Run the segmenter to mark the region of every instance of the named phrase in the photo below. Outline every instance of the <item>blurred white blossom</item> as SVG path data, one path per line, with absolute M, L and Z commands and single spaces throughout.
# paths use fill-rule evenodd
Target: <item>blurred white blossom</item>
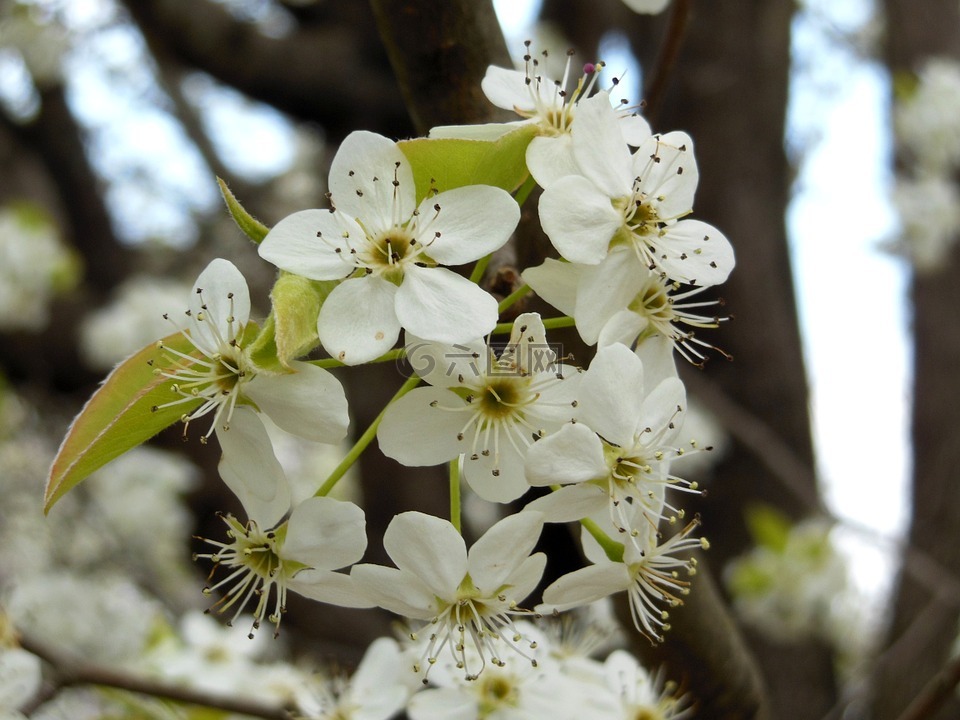
M 77 280 L 78 270 L 76 258 L 62 243 L 57 228 L 42 209 L 26 203 L 17 203 L 0 207 L 0 330 L 21 330 L 38 331 L 43 329 L 49 321 L 49 306 L 55 295 L 72 287 Z
M 163 309 L 179 306 L 190 291 L 190 284 L 177 281 L 146 276 L 139 276 L 127 280 L 117 289 L 111 302 L 88 315 L 81 325 L 80 348 L 85 361 L 94 369 L 108 369 L 143 347 L 169 334 L 177 329 L 185 329 L 188 325 L 188 318 L 178 315 L 172 315 L 169 320 L 163 317 Z

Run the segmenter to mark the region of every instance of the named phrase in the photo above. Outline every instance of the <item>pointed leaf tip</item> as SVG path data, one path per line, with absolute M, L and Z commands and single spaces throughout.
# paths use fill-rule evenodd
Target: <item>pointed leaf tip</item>
M 256 244 L 260 243 L 269 231 L 267 227 L 247 212 L 229 189 L 225 181 L 218 177 L 217 182 L 227 207 L 233 219 L 242 232 Z

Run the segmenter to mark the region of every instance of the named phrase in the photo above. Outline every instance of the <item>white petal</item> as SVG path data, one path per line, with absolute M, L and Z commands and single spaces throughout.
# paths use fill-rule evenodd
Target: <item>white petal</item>
M 529 171 L 539 185 L 543 188 L 548 187 L 560 179 L 569 175 L 580 175 L 581 171 L 574 158 L 571 133 L 565 133 L 557 137 L 539 136 L 533 138 L 527 148 L 525 157 Z
M 236 337 L 249 318 L 250 306 L 249 290 L 242 274 L 231 262 L 218 258 L 210 262 L 197 279 L 190 297 L 190 336 L 195 346 L 208 356 L 217 354 L 220 348 Z
M 596 343 L 604 326 L 615 313 L 627 307 L 644 285 L 644 279 L 651 273 L 637 258 L 632 249 L 620 246 L 613 249 L 599 264 L 585 267 L 581 275 L 581 281 L 578 291 L 575 315 L 577 327 L 584 341 L 590 344 Z
M 519 222 L 520 208 L 516 201 L 505 191 L 499 188 L 483 185 L 473 185 L 450 190 L 424 200 L 419 209 L 420 228 L 418 241 L 427 247 L 426 253 L 439 263 L 445 265 L 458 265 L 474 261 L 502 247 L 507 241 Z
M 567 423 L 556 432 L 537 442 L 528 450 L 525 463 L 525 472 L 527 480 L 532 486 L 546 486 L 557 484 L 578 483 L 607 476 L 608 468 L 604 460 L 602 444 L 595 431 L 581 423 Z
M 488 347 L 482 339 L 452 345 L 425 340 L 407 331 L 405 347 L 407 360 L 417 375 L 435 387 L 444 387 L 475 386 L 488 371 L 491 364 Z
M 661 381 L 669 377 L 678 378 L 674 353 L 674 349 L 672 341 L 660 335 L 656 335 L 644 339 L 636 348 L 636 353 L 643 363 L 646 385 L 653 387 Z
M 609 198 L 625 197 L 630 196 L 634 178 L 632 157 L 621 130 L 616 114 L 611 105 L 608 93 L 601 91 L 592 97 L 579 103 L 572 131 L 574 156 L 582 174 L 590 180 Z
M 538 422 L 541 429 L 551 432 L 559 429 L 562 424 L 569 422 L 576 417 L 576 409 L 580 396 L 580 385 L 584 374 L 574 367 L 560 363 L 553 366 L 552 371 L 553 379 L 548 383 L 540 382 L 539 399 L 528 407 L 529 419 Z M 538 379 L 542 381 L 546 379 L 542 373 Z
M 693 208 L 693 201 L 698 182 L 698 169 L 693 153 L 693 142 L 686 133 L 676 131 L 652 138 L 639 147 L 633 158 L 634 173 L 640 179 L 639 188 L 654 201 L 660 219 L 666 221 L 686 214 Z
M 489 66 L 481 83 L 481 88 L 487 97 L 495 106 L 509 110 L 523 110 L 530 111 L 536 108 L 533 93 L 538 92 L 544 102 L 551 104 L 555 91 L 551 83 L 541 83 L 533 82 L 528 84 L 526 73 L 515 70 Z
M 407 709 L 411 720 L 476 720 L 479 716 L 479 710 L 475 702 L 463 689 L 451 687 L 449 688 L 431 688 L 420 691 L 411 697 Z
M 352 693 L 358 700 L 363 700 L 366 693 L 374 694 L 381 692 L 385 681 L 399 680 L 399 674 L 401 666 L 405 666 L 400 648 L 397 642 L 390 637 L 380 637 L 370 644 L 356 670 L 352 676 L 350 684 Z M 383 718 L 390 717 L 386 713 Z
M 685 388 L 682 382 L 677 378 L 667 378 L 657 385 L 647 397 L 639 408 L 640 421 L 644 427 L 651 427 L 655 432 L 672 424 L 675 427 L 664 435 L 661 441 L 661 445 L 671 445 L 679 434 L 684 421 L 686 404 Z
M 656 246 L 655 260 L 670 278 L 681 282 L 703 286 L 711 286 L 723 283 L 734 267 L 735 261 L 732 247 L 726 237 L 712 225 L 696 220 L 682 220 L 666 228 L 665 236 L 649 244 Z
M 391 227 L 396 217 L 403 223 L 410 218 L 415 208 L 415 187 L 412 170 L 405 156 L 396 144 L 387 138 L 367 131 L 355 131 L 345 138 L 331 164 L 328 186 L 337 210 L 361 221 L 371 234 Z M 400 185 L 393 186 L 395 178 Z
M 366 608 L 373 607 L 376 603 L 369 599 L 356 581 L 348 575 L 325 570 L 305 569 L 296 574 L 294 578 L 287 583 L 289 589 L 305 597 L 322 602 L 350 608 Z
M 491 449 L 490 454 L 485 456 L 481 454 L 474 460 L 468 453 L 464 463 L 464 478 L 475 493 L 480 497 L 490 502 L 503 503 L 511 502 L 525 493 L 529 488 L 523 470 L 524 456 L 517 451 L 506 437 L 501 437 L 499 458 Z M 469 443 L 470 438 L 467 438 L 465 452 L 470 453 Z M 499 471 L 495 476 L 494 470 Z
M 634 147 L 639 147 L 651 137 L 652 133 L 648 122 L 642 116 L 635 114 L 630 115 L 618 115 L 618 124 L 625 140 L 628 144 Z
M 508 594 L 518 602 L 522 602 L 539 584 L 546 566 L 547 557 L 545 553 L 538 552 L 525 559 L 519 568 L 506 580 L 510 587 Z
M 349 422 L 348 405 L 341 383 L 330 372 L 305 362 L 294 362 L 290 364 L 297 373 L 286 375 L 270 375 L 260 374 L 244 388 L 244 393 L 281 428 L 300 437 L 319 442 L 333 443 L 338 442 L 346 436 Z
M 610 442 L 622 446 L 632 443 L 639 421 L 639 410 L 644 399 L 644 374 L 642 362 L 627 346 L 617 344 L 602 348 L 595 357 L 581 383 L 580 420 L 586 425 Z
M 447 389 L 430 387 L 414 389 L 389 406 L 378 429 L 377 436 L 381 451 L 386 455 L 407 466 L 424 466 L 435 465 L 449 461 L 467 449 L 466 440 L 458 440 L 458 434 L 469 416 L 468 412 L 454 412 L 449 408 L 466 408 L 466 401 Z
M 656 14 L 662 12 L 671 0 L 622 0 L 628 7 L 638 13 L 651 14 Z
M 364 235 L 362 228 L 347 216 L 325 210 L 313 209 L 298 212 L 284 218 L 274 226 L 260 244 L 258 251 L 262 258 L 286 271 L 315 280 L 330 280 L 344 278 L 356 268 L 350 260 L 349 247 L 344 244 L 343 232 L 349 233 L 351 238 L 362 239 Z M 341 247 L 341 252 L 336 252 L 336 247 Z
M 475 586 L 486 596 L 495 594 L 498 590 L 529 556 L 538 540 L 543 526 L 543 517 L 537 512 L 521 512 L 507 517 L 495 524 L 471 547 L 468 557 L 468 571 Z
M 542 298 L 565 315 L 573 316 L 576 307 L 577 289 L 580 277 L 585 266 L 581 264 L 564 262 L 548 258 L 541 265 L 523 270 L 522 279 Z
M 40 688 L 42 677 L 41 661 L 37 656 L 25 650 L 14 647 L 0 648 L 0 716 L 28 702 Z
M 591 603 L 627 588 L 632 583 L 628 570 L 622 563 L 608 563 L 585 567 L 561 577 L 545 589 L 543 595 L 543 603 L 536 608 L 538 612 L 545 614 L 555 610 L 560 612 Z
M 352 564 L 360 560 L 366 548 L 365 520 L 363 510 L 352 503 L 325 497 L 310 497 L 295 507 L 288 522 L 287 533 L 281 552 L 282 557 L 295 560 L 316 569 L 332 570 Z
M 394 568 L 368 564 L 359 564 L 352 567 L 350 576 L 359 587 L 363 596 L 374 604 L 398 615 L 419 619 L 428 619 L 434 616 L 438 608 L 434 595 L 431 591 L 419 578 Z
M 467 571 L 467 551 L 462 537 L 450 522 L 420 512 L 410 511 L 395 516 L 388 526 L 383 539 L 384 548 L 399 569 L 420 578 L 438 598 L 452 600 Z
M 282 468 L 274 453 L 271 441 L 263 424 L 255 411 L 246 407 L 237 407 L 233 413 L 228 428 L 218 427 L 216 432 L 223 452 L 219 465 L 219 472 L 225 483 L 237 496 L 250 518 L 262 528 L 273 528 L 289 509 L 291 500 L 289 486 Z
M 628 345 L 632 345 L 641 334 L 647 329 L 649 322 L 647 318 L 630 310 L 621 310 L 613 315 L 604 325 L 597 340 L 598 348 L 617 343 Z
M 399 338 L 400 327 L 395 308 L 396 286 L 386 280 L 373 276 L 349 279 L 337 286 L 329 295 L 321 308 L 318 320 L 318 333 L 321 344 L 332 357 L 348 365 L 355 365 L 373 360 L 390 350 Z
M 568 522 L 577 521 L 603 511 L 607 507 L 609 500 L 608 494 L 599 486 L 589 483 L 582 483 L 567 486 L 535 500 L 525 506 L 524 510 L 534 510 L 543 513 L 547 522 Z
M 396 295 L 396 314 L 402 326 L 421 338 L 444 343 L 460 343 L 472 341 L 489 333 L 495 327 L 498 317 L 497 301 L 488 293 L 475 284 L 451 271 L 444 268 L 422 268 L 414 266 L 406 268 L 403 281 Z
M 539 313 L 522 313 L 514 321 L 509 340 L 500 354 L 499 361 L 500 372 L 504 372 L 505 367 L 523 375 L 546 373 L 553 373 L 557 371 L 556 361 L 557 353 L 547 342 L 545 329 Z
M 606 255 L 611 240 L 623 223 L 623 217 L 612 206 L 611 197 L 600 190 L 588 179 L 578 176 L 568 176 L 559 180 L 544 191 L 539 202 L 539 215 L 542 227 L 556 249 L 564 258 L 572 262 L 591 264 L 599 263 Z

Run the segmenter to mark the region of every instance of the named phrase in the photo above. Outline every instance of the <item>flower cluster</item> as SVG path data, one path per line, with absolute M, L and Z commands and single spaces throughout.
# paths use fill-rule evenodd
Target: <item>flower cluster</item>
M 900 218 L 901 227 L 897 240 L 890 248 L 906 256 L 918 273 L 930 273 L 940 268 L 960 237 L 960 195 L 957 191 L 955 177 L 960 167 L 960 128 L 955 120 L 960 109 L 960 64 L 950 58 L 930 58 L 917 76 L 915 86 L 908 90 L 901 89 L 894 110 L 894 130 L 902 161 L 897 177 L 892 200 Z
M 675 367 L 675 355 L 701 366 L 713 345 L 694 334 L 724 321 L 711 311 L 720 301 L 694 297 L 725 280 L 735 264 L 731 246 L 720 230 L 691 217 L 698 176 L 691 137 L 681 131 L 654 134 L 645 120 L 595 86 L 603 64 L 589 64 L 571 89 L 569 64 L 561 82 L 543 77 L 532 54 L 523 72 L 490 67 L 481 87 L 495 105 L 516 110 L 524 120 L 494 127 L 436 129 L 432 138 L 400 143 L 369 132 L 353 132 L 343 141 L 330 166 L 329 207 L 295 212 L 258 237 L 260 256 L 278 268 L 272 311 L 262 327 L 251 321 L 251 297 L 241 272 L 227 260 L 215 258 L 197 278 L 178 329 L 152 354 L 147 416 L 183 420 L 185 437 L 199 423 L 201 440 L 216 437 L 222 452 L 218 473 L 243 506 L 246 518 L 223 515 L 226 539 L 209 539 L 196 557 L 214 564 L 206 592 L 231 621 L 252 610 L 252 631 L 267 621 L 279 631 L 289 592 L 345 607 L 380 607 L 408 619 L 410 648 L 376 647 L 377 668 L 401 656 L 429 688 L 408 706 L 412 718 L 450 717 L 444 708 L 475 703 L 475 717 L 573 717 L 577 682 L 592 687 L 594 717 L 681 717 L 684 705 L 620 652 L 601 664 L 558 657 L 531 620 L 626 592 L 636 629 L 653 642 L 662 641 L 670 609 L 682 604 L 697 564 L 689 552 L 708 546 L 679 499 L 700 489 L 674 473 L 673 460 L 701 449 L 683 433 L 688 399 Z M 396 567 L 360 563 L 367 546 L 364 511 L 356 504 L 327 496 L 374 438 L 385 455 L 407 466 L 450 466 L 450 519 L 409 511 L 392 518 L 382 545 Z M 293 489 L 263 421 L 310 440 L 336 446 L 346 435 L 351 416 L 340 378 L 349 381 L 349 366 L 404 357 L 415 372 L 327 479 L 318 478 L 311 498 Z M 537 217 L 560 259 L 520 270 L 525 285 L 500 302 L 481 284 L 487 262 L 512 236 L 534 184 L 542 188 Z M 587 566 L 549 582 L 539 601 L 531 595 L 544 579 L 548 556 L 538 549 L 544 523 L 579 522 Z M 326 717 L 387 717 L 407 700 L 401 682 L 365 712 L 363 691 L 331 684 L 315 697 L 316 714 Z M 494 522 L 471 544 L 461 533 L 460 476 L 475 496 L 501 507 L 523 498 L 524 509 Z M 588 365 L 574 362 L 550 336 L 557 327 L 574 327 L 596 354 Z M 500 314 L 532 290 L 559 313 L 522 312 L 507 323 Z M 144 356 L 136 355 L 107 379 L 111 392 Z M 356 681 L 365 688 L 371 671 L 362 665 Z M 318 345 L 329 357 L 308 359 Z M 488 171 L 501 165 L 521 172 Z

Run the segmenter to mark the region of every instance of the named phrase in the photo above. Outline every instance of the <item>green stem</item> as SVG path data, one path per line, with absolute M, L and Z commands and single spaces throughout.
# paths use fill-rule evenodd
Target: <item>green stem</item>
M 554 329 L 566 327 L 574 327 L 575 321 L 572 317 L 563 316 L 559 317 L 543 319 L 544 329 Z M 512 332 L 514 324 L 512 321 L 507 323 L 498 323 L 490 334 L 506 334 Z
M 461 531 L 461 510 L 460 487 L 460 464 L 462 456 L 459 456 L 450 461 L 449 468 L 450 515 L 450 521 L 459 533 Z
M 594 521 L 587 518 L 580 520 L 582 526 L 590 533 L 602 548 L 609 559 L 613 562 L 623 562 L 624 546 L 610 538 Z
M 515 198 L 517 203 L 522 207 L 537 184 L 532 175 L 529 175 L 524 183 L 517 192 Z
M 314 495 L 320 497 L 326 496 L 353 465 L 373 439 L 388 407 L 394 402 L 418 385 L 422 379 L 418 376 L 414 375 L 406 381 L 354 445 L 349 452 Z
M 502 313 L 522 298 L 531 292 L 532 288 L 528 285 L 524 284 L 519 288 L 501 301 L 498 307 L 498 312 Z
M 387 352 L 387 353 L 369 362 L 372 363 L 379 363 L 393 361 L 404 357 L 406 353 L 405 348 L 398 348 Z M 318 360 L 306 361 L 310 364 L 327 369 L 342 367 L 346 366 L 344 363 L 332 358 L 327 358 Z
M 479 284 L 482 279 L 488 265 L 492 257 L 492 252 L 478 260 L 469 278 L 472 283 Z

